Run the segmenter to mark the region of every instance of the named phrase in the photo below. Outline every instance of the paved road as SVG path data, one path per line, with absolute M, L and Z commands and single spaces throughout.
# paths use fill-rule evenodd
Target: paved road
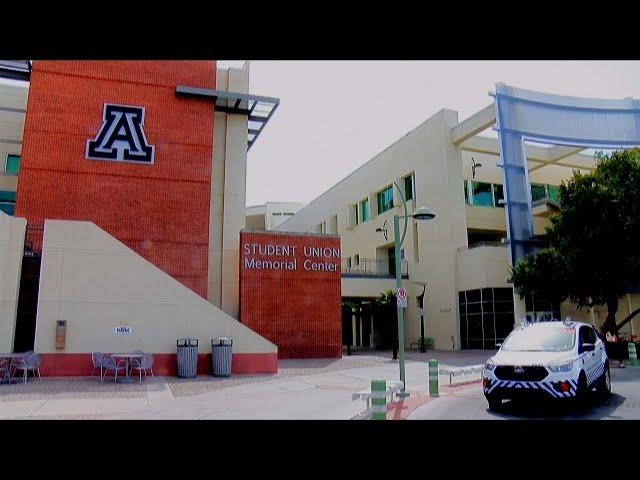
M 532 404 L 523 402 L 518 403 L 506 402 L 501 413 L 490 412 L 479 383 L 465 388 L 461 388 L 435 399 L 416 409 L 407 417 L 411 420 L 442 419 L 484 419 L 488 420 L 541 419 L 640 419 L 640 368 L 632 368 L 628 367 L 623 369 L 611 368 L 612 386 L 612 394 L 606 399 L 600 398 L 593 392 L 586 408 L 580 409 L 569 403 Z

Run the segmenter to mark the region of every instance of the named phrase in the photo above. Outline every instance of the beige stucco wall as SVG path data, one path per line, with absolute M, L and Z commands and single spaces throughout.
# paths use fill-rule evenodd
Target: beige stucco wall
M 459 345 L 457 328 L 456 249 L 466 245 L 466 223 L 462 182 L 462 164 L 459 149 L 450 142 L 449 131 L 457 122 L 457 113 L 449 110 L 441 110 L 302 209 L 293 217 L 279 226 L 276 230 L 314 232 L 317 224 L 325 220 L 329 226 L 332 215 L 338 216 L 338 232 L 341 236 L 343 258 L 358 254 L 361 259 L 374 259 L 383 253 L 382 249 L 393 247 L 393 214 L 403 214 L 398 195 L 394 188 L 394 209 L 376 216 L 376 194 L 397 179 L 403 189 L 402 177 L 415 172 L 415 200 L 408 203 L 410 212 L 418 206 L 428 206 L 438 213 L 435 220 L 420 222 L 410 221 L 403 247 L 409 263 L 410 280 L 417 283 L 426 282 L 428 286 L 425 302 L 425 321 L 428 336 L 434 337 L 436 348 L 451 349 L 451 335 Z M 404 279 L 403 284 L 408 291 L 409 300 L 405 315 L 406 344 L 413 341 L 421 335 L 416 297 L 422 290 L 419 285 Z M 364 278 L 360 279 L 343 279 L 343 295 L 376 296 L 383 290 L 395 288 L 394 281 L 384 281 Z M 348 206 L 368 197 L 372 218 L 351 228 Z M 387 222 L 388 240 L 374 231 Z M 419 240 L 415 246 L 416 236 Z
M 13 346 L 18 297 L 26 227 L 26 219 L 11 217 L 0 211 L 0 352 L 13 352 Z
M 221 335 L 234 338 L 234 352 L 276 352 L 276 346 L 261 337 L 144 259 L 91 222 L 58 221 L 46 220 L 45 225 L 36 332 L 36 350 L 43 353 L 54 352 L 130 351 L 136 349 L 158 353 L 174 353 L 177 339 L 186 336 L 200 338 L 200 353 L 210 352 L 210 339 Z M 55 349 L 55 329 L 57 320 L 67 320 L 66 348 L 60 351 Z M 121 324 L 129 325 L 133 330 L 131 334 L 115 335 L 114 328 Z
M 210 221 L 208 300 L 232 316 L 237 318 L 239 313 L 239 233 L 245 226 L 247 139 L 248 118 L 243 115 L 234 115 L 218 112 L 215 115 Z M 249 87 L 249 69 L 218 69 L 216 89 L 220 90 L 247 94 Z
M 484 288 L 508 288 L 511 286 L 506 281 L 509 275 L 508 266 L 508 249 L 504 246 L 486 246 L 469 249 L 462 249 L 457 253 L 456 276 L 457 291 L 461 291 Z

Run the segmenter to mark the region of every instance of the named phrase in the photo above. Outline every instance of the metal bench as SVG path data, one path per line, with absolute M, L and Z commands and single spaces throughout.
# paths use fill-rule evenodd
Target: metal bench
M 387 403 L 391 403 L 394 399 L 394 395 L 396 395 L 401 391 L 402 385 L 402 381 L 387 381 L 386 385 Z M 369 415 L 371 411 L 371 391 L 367 389 L 357 392 L 352 394 L 352 401 L 359 400 L 366 400 L 366 409 L 365 414 Z
M 454 367 L 446 369 L 439 369 L 439 375 L 449 375 L 449 385 L 451 385 L 453 377 L 461 376 L 466 375 L 477 373 L 482 373 L 484 365 L 475 365 L 471 366 L 459 367 Z

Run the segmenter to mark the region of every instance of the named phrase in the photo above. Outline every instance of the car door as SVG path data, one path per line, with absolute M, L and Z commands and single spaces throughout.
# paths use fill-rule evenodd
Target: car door
M 592 351 L 584 351 L 583 345 L 590 343 L 595 344 L 596 340 L 591 337 L 592 329 L 587 326 L 582 326 L 579 331 L 579 348 L 578 353 L 582 363 L 585 374 L 586 372 L 588 386 L 592 386 L 597 377 L 596 372 L 597 361 L 596 354 L 596 350 Z

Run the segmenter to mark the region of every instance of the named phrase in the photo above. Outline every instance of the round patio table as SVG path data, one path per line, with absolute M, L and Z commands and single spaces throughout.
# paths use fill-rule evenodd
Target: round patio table
M 130 378 L 129 363 L 130 359 L 141 358 L 144 356 L 138 353 L 112 353 L 111 356 L 113 356 L 117 363 L 117 359 L 125 359 L 125 366 L 126 376 L 118 378 L 117 382 L 126 383 L 131 383 L 132 379 Z
M 0 360 L 7 359 L 8 365 L 6 370 L 4 376 L 0 382 L 0 384 L 9 383 L 11 382 L 10 375 L 10 371 L 11 363 L 14 358 L 19 358 L 23 357 L 26 353 L 0 353 Z

